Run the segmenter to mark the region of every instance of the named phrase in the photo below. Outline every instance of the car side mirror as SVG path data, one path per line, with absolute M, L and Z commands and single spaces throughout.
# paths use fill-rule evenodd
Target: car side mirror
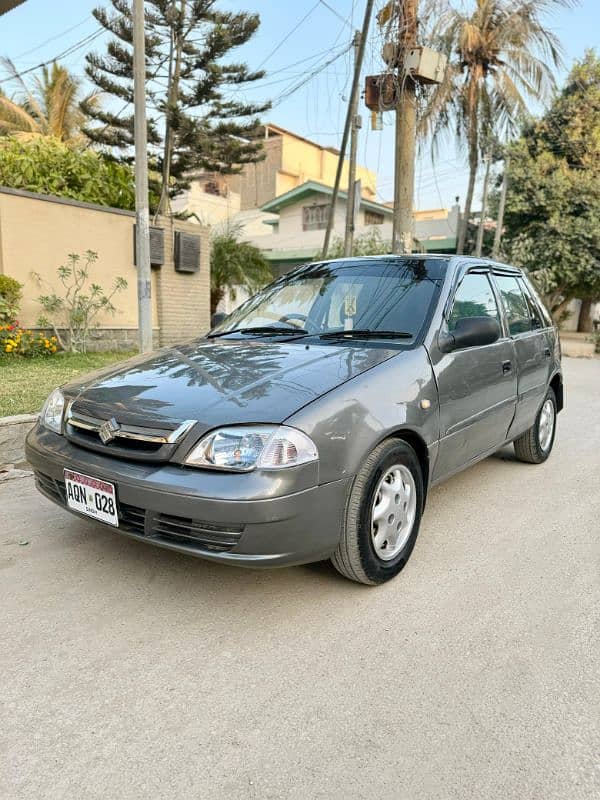
M 480 346 L 491 344 L 497 341 L 501 335 L 500 325 L 496 319 L 487 316 L 464 317 L 457 321 L 455 329 L 451 332 L 441 334 L 438 343 L 441 351 L 447 353 L 461 348 Z
M 211 328 L 213 328 L 220 324 L 228 315 L 223 312 L 214 312 L 211 317 Z

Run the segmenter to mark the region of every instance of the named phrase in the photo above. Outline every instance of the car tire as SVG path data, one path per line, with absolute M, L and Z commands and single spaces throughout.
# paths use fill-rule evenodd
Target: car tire
M 553 389 L 549 388 L 533 425 L 524 433 L 514 441 L 514 448 L 517 458 L 523 462 L 535 464 L 543 463 L 549 456 L 553 447 L 556 430 L 556 397 Z
M 348 579 L 367 585 L 379 585 L 395 577 L 403 568 L 411 555 L 418 533 L 423 509 L 424 493 L 422 469 L 414 450 L 408 443 L 398 439 L 389 439 L 377 446 L 367 458 L 355 478 L 347 503 L 344 525 L 339 545 L 331 560 L 335 568 Z

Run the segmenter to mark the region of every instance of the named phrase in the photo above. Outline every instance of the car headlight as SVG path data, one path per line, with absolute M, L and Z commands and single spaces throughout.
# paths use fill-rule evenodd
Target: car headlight
M 64 407 L 65 409 L 65 400 L 63 394 L 59 389 L 55 389 L 49 396 L 43 406 L 40 416 L 40 422 L 47 428 L 59 434 L 62 434 Z
M 277 469 L 294 466 L 317 460 L 318 456 L 317 448 L 310 438 L 299 430 L 285 426 L 273 425 L 249 425 L 222 428 L 214 431 L 207 435 L 195 446 L 186 459 L 186 464 L 192 466 L 243 472 L 251 471 L 256 468 L 265 469 Z

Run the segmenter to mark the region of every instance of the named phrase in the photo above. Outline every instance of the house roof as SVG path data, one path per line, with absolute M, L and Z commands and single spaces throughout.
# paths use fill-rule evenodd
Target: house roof
M 314 141 L 281 126 L 273 123 L 267 123 L 263 126 L 266 133 L 266 138 L 268 138 L 268 133 L 272 132 L 278 135 L 284 135 L 303 142 L 321 150 L 327 150 L 335 155 L 339 155 L 339 150 L 330 146 L 322 145 Z
M 21 4 L 25 0 L 0 0 L 0 16 L 12 9 Z
M 261 211 L 279 213 L 285 206 L 294 204 L 302 200 L 311 195 L 318 194 L 324 195 L 330 197 L 333 193 L 332 187 L 326 185 L 316 181 L 306 181 L 305 183 L 288 191 L 269 201 L 261 207 Z M 393 214 L 393 210 L 386 206 L 361 197 L 360 204 L 361 207 L 381 214 L 385 217 L 391 218 Z M 341 200 L 347 200 L 347 192 L 339 191 L 337 196 Z

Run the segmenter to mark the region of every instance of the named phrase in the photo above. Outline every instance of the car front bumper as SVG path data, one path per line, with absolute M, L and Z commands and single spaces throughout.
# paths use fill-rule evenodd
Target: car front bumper
M 115 484 L 119 511 L 119 527 L 115 531 L 148 543 L 207 559 L 250 567 L 286 566 L 320 560 L 329 557 L 338 545 L 351 477 L 320 485 L 310 485 L 316 473 L 299 467 L 293 480 L 275 473 L 215 473 L 169 464 L 138 463 L 101 455 L 74 445 L 66 439 L 38 425 L 29 433 L 26 444 L 26 456 L 34 470 L 38 489 L 48 498 L 78 516 L 66 506 L 63 470 L 68 468 Z M 292 487 L 302 487 L 295 491 L 285 491 Z

